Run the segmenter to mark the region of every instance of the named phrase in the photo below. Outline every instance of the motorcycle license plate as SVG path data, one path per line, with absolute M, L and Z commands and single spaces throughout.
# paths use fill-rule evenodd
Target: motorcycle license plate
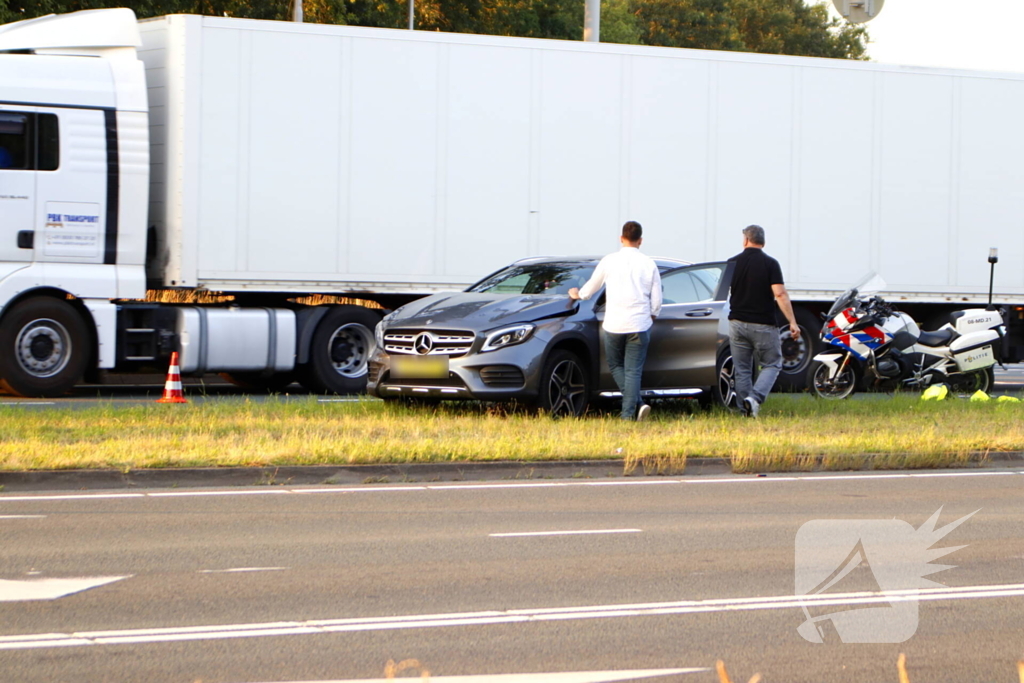
M 985 368 L 995 364 L 995 357 L 991 346 L 986 346 L 957 356 L 957 361 L 958 369 L 964 372 Z
M 449 377 L 449 356 L 429 356 L 425 357 L 409 356 L 393 356 L 391 360 L 391 376 L 396 379 L 442 379 Z

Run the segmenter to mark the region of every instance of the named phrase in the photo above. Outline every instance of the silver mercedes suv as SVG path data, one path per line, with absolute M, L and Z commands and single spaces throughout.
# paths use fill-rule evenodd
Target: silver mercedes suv
M 600 260 L 592 257 L 570 258 L 524 258 L 494 273 L 462 292 L 433 295 L 408 304 L 385 316 L 376 329 L 376 348 L 369 361 L 368 392 L 382 398 L 510 400 L 530 402 L 556 416 L 583 414 L 592 399 L 619 395 L 604 358 L 601 324 L 604 316 L 604 292 L 587 301 L 573 301 L 567 296 L 570 288 L 583 286 Z M 642 393 L 647 397 L 693 396 L 708 404 L 714 399 L 726 405 L 731 398 L 731 365 L 728 361 L 727 297 L 729 278 L 726 262 L 694 264 L 668 259 L 655 259 L 662 273 L 663 309 L 654 324 L 642 381 Z

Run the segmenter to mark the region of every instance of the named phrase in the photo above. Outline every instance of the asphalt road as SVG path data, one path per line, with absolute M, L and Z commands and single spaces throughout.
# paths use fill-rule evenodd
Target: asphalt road
M 981 470 L 908 474 L 790 475 L 338 487 L 0 495 L 0 681 L 215 681 L 234 682 L 380 679 L 388 660 L 416 659 L 434 676 L 699 668 L 652 681 L 715 681 L 714 661 L 723 658 L 737 682 L 761 671 L 765 681 L 897 681 L 896 656 L 907 653 L 912 682 L 1016 681 L 1016 662 L 1024 656 L 1024 470 Z M 814 520 L 903 520 L 918 529 L 942 506 L 939 527 L 979 510 L 935 545 L 964 547 L 937 562 L 956 567 L 930 577 L 959 591 L 932 593 L 919 603 L 916 631 L 905 643 L 845 644 L 832 634 L 823 645 L 807 642 L 796 630 L 806 618 L 795 596 L 795 573 L 825 540 L 797 545 L 802 526 Z M 889 587 L 898 547 L 913 548 L 912 535 L 892 546 L 879 546 L 863 535 L 866 560 L 828 592 L 850 594 L 813 615 L 856 608 L 864 592 Z M 61 586 L 43 580 L 72 577 L 111 582 L 65 596 L 26 601 L 29 591 L 60 593 Z M 907 614 L 874 610 L 868 621 L 878 638 Z

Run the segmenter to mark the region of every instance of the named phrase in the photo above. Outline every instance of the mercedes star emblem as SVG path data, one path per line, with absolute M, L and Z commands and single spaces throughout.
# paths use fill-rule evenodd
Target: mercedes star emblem
M 429 354 L 433 347 L 433 341 L 428 333 L 422 333 L 416 337 L 414 343 L 414 348 L 418 354 L 423 355 Z

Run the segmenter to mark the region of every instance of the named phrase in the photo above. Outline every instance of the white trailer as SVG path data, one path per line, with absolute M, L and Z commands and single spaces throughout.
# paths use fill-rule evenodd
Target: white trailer
M 362 388 L 378 312 L 358 305 L 309 304 L 311 294 L 353 297 L 391 307 L 428 293 L 461 288 L 510 261 L 528 256 L 608 253 L 624 220 L 641 221 L 648 253 L 696 261 L 726 258 L 740 250 L 740 229 L 753 222 L 766 227 L 769 252 L 781 261 L 805 336 L 801 345 L 787 341 L 784 382 L 800 387 L 819 324 L 814 314 L 867 270 L 878 270 L 890 284 L 889 298 L 922 321 L 988 297 L 988 247 L 998 247 L 1004 264 L 995 277 L 996 303 L 1006 306 L 1012 334 L 1003 351 L 1009 360 L 1019 360 L 1024 290 L 1024 137 L 1017 122 L 1024 105 L 1024 75 L 972 73 L 835 60 L 174 15 L 136 22 L 131 10 L 115 8 L 42 18 L 0 27 L 0 383 L 9 391 L 32 396 L 60 394 L 94 371 L 157 368 L 179 349 L 185 373 L 225 372 L 252 385 L 278 386 L 296 377 L 315 390 L 346 392 Z M 166 289 L 184 298 L 219 292 L 221 303 L 157 304 Z

